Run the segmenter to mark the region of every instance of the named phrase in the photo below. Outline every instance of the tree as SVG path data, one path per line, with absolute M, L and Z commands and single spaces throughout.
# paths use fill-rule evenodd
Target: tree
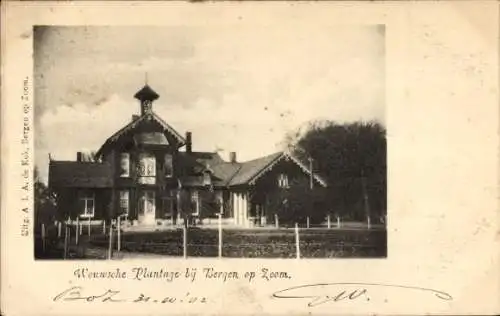
M 35 166 L 34 173 L 34 203 L 35 223 L 37 228 L 41 223 L 48 223 L 52 222 L 56 219 L 57 215 L 56 210 L 56 201 L 55 194 L 49 190 L 46 184 L 42 182 L 39 176 L 38 168 Z
M 206 190 L 200 190 L 199 192 L 201 207 L 200 216 L 199 214 L 200 219 L 217 217 L 217 214 L 220 213 L 221 207 L 222 206 L 221 202 L 218 198 L 214 191 L 208 189 Z
M 303 133 L 298 133 L 288 139 L 288 145 L 297 157 L 305 161 L 310 157 L 314 159 L 316 170 L 325 178 L 329 185 L 326 202 L 329 212 L 356 220 L 365 220 L 368 209 L 371 216 L 383 216 L 386 212 L 386 132 L 384 127 L 376 122 L 358 122 L 342 124 L 330 121 L 317 121 L 310 124 Z
M 194 211 L 194 203 L 188 191 L 179 187 L 177 191 L 177 210 L 182 218 L 184 219 L 184 227 L 188 228 L 188 223 L 190 222 L 192 215 Z
M 271 215 L 277 214 L 279 217 L 280 224 L 293 225 L 297 222 L 300 223 L 306 223 L 308 216 L 311 224 L 323 222 L 327 209 L 324 204 L 326 191 L 322 187 L 316 186 L 311 191 L 309 180 L 305 178 L 292 180 L 288 188 L 279 188 L 275 193 L 270 195 L 271 198 L 268 205 L 268 209 L 273 213 Z

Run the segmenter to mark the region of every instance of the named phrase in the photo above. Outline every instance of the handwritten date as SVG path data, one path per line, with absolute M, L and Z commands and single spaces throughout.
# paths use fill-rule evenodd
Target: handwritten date
M 61 302 L 78 301 L 91 303 L 94 302 L 101 302 L 124 303 L 124 302 L 137 303 L 176 304 L 205 304 L 209 300 L 205 297 L 193 296 L 189 293 L 187 293 L 183 296 L 150 296 L 143 293 L 127 298 L 118 290 L 108 289 L 97 294 L 90 295 L 84 292 L 83 286 L 73 286 L 56 295 L 53 299 L 54 302 Z

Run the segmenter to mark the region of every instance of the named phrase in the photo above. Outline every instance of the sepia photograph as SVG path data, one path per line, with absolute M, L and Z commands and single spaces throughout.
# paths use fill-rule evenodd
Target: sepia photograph
M 31 2 L 2 1 L 1 144 L 1 315 L 163 315 L 256 315 L 453 315 L 468 314 L 497 315 L 499 310 L 498 147 L 498 42 L 499 3 L 488 1 L 390 2 L 306 2 L 294 1 L 230 2 L 121 1 Z
M 40 259 L 118 259 L 161 256 L 296 258 L 386 257 L 386 132 L 384 124 L 384 25 L 361 26 L 341 26 L 325 34 L 310 36 L 303 30 L 293 35 L 273 27 L 262 33 L 249 28 L 235 29 L 179 27 L 34 26 L 35 107 L 35 258 Z

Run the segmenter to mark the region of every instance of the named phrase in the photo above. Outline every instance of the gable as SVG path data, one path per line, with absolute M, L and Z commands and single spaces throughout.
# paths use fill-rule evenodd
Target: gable
M 291 165 L 295 166 L 298 173 L 302 173 L 310 177 L 311 173 L 310 168 L 295 157 L 288 153 L 284 152 L 280 152 L 251 161 L 243 163 L 240 169 L 228 184 L 234 186 L 247 184 L 253 186 L 256 182 L 267 174 L 273 171 L 274 168 L 285 162 L 290 162 Z M 313 178 L 316 183 L 326 188 L 327 185 L 326 181 L 316 173 L 313 173 Z
M 97 152 L 98 157 L 102 155 L 107 150 L 120 141 L 124 137 L 133 135 L 138 139 L 134 139 L 134 141 L 144 142 L 152 142 L 156 144 L 169 144 L 174 145 L 178 148 L 183 146 L 186 142 L 184 138 L 175 130 L 155 113 L 153 112 L 149 112 L 134 120 L 109 137 Z M 160 134 L 164 134 L 164 139 Z

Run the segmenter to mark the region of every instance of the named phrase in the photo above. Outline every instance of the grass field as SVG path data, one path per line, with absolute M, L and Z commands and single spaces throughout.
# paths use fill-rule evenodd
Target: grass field
M 387 235 L 385 229 L 377 228 L 369 229 L 357 227 L 358 228 L 318 228 L 300 228 L 300 254 L 302 258 L 382 258 L 387 256 Z M 238 229 L 232 228 L 223 230 L 223 239 L 222 256 L 229 258 L 296 258 L 295 232 L 293 228 L 278 228 Z M 183 256 L 183 229 L 170 229 L 162 231 L 140 232 L 126 232 L 122 234 L 121 251 L 114 253 L 113 258 L 126 258 L 156 256 Z M 79 244 L 75 244 L 76 230 L 72 227 L 68 242 L 69 248 L 67 254 L 67 259 L 106 259 L 109 242 L 108 238 L 99 227 L 93 227 L 90 238 L 85 226 L 79 238 Z M 193 227 L 188 229 L 187 252 L 188 257 L 218 257 L 218 230 L 214 228 L 205 228 Z M 41 238 L 35 238 L 35 258 L 44 259 L 63 259 L 63 238 L 57 238 L 57 231 L 52 228 L 48 230 L 48 236 L 53 236 L 46 241 L 45 253 L 41 249 Z M 116 235 L 115 233 L 114 247 L 116 250 Z
M 386 246 L 386 230 L 364 230 L 326 229 L 300 229 L 300 256 L 306 258 L 363 257 L 386 257 L 387 253 Z M 242 230 L 232 229 L 223 231 L 223 239 L 222 256 L 233 258 L 296 258 L 295 233 L 293 229 L 268 229 Z M 148 253 L 172 256 L 183 256 L 182 229 L 168 231 L 156 232 L 138 232 L 122 234 L 122 251 L 138 253 Z M 187 255 L 191 257 L 218 257 L 218 230 L 212 229 L 189 228 L 188 239 Z M 95 246 L 105 248 L 109 244 L 103 235 L 94 239 L 89 243 Z

